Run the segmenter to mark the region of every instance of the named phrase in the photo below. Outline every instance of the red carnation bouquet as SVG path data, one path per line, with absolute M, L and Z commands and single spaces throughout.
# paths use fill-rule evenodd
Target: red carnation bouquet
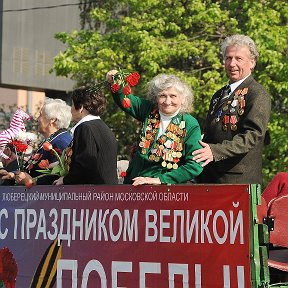
M 16 278 L 18 271 L 17 263 L 16 262 L 10 250 L 6 247 L 0 249 L 0 288 L 15 288 Z
M 124 71 L 120 69 L 118 73 L 116 73 L 113 77 L 113 82 L 111 86 L 111 91 L 114 93 L 118 92 L 122 84 L 123 88 L 123 93 L 125 97 L 122 101 L 122 104 L 124 108 L 129 108 L 131 105 L 130 100 L 127 96 L 132 93 L 132 91 L 131 87 L 133 87 L 137 85 L 139 81 L 140 77 L 139 73 L 137 72 L 129 73 Z
M 28 132 L 20 131 L 15 137 L 11 144 L 14 147 L 18 165 L 20 171 L 24 171 L 25 170 L 24 157 L 27 150 L 29 146 L 33 146 L 37 139 L 37 137 L 35 134 Z

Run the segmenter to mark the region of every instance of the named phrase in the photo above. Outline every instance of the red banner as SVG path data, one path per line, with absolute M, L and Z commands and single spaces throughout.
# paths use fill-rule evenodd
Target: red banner
M 41 186 L 27 190 L 21 187 L 0 187 L 0 248 L 8 247 L 13 254 L 18 266 L 16 287 L 70 287 L 75 288 L 89 287 L 166 288 L 184 288 L 251 287 L 251 281 L 249 239 L 250 226 L 249 185 L 196 185 L 150 186 L 134 187 L 126 185 L 109 186 Z

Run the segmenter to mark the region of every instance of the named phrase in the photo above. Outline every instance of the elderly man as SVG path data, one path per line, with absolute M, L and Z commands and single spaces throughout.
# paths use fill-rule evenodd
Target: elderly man
M 200 176 L 200 183 L 262 183 L 262 152 L 271 110 L 271 101 L 270 96 L 262 86 L 256 82 L 251 74 L 255 67 L 258 56 L 258 52 L 253 40 L 247 36 L 243 35 L 234 35 L 226 38 L 221 47 L 224 60 L 225 70 L 229 80 L 229 84 L 216 92 L 212 98 L 205 125 L 203 141 L 200 141 L 202 148 L 193 152 L 194 159 L 198 162 L 203 162 L 204 171 Z

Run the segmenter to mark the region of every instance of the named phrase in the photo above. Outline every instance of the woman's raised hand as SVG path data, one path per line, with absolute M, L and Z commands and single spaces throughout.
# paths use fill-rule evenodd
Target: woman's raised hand
M 118 71 L 114 69 L 112 70 L 110 70 L 106 75 L 106 80 L 110 83 L 112 83 L 113 79 L 113 76 L 118 73 Z

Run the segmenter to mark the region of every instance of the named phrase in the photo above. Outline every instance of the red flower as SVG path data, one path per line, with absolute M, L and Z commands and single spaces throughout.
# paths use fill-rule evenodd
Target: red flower
M 115 83 L 111 85 L 111 91 L 114 93 L 118 92 L 120 88 L 120 85 L 117 83 Z
M 8 288 L 15 288 L 16 278 L 18 271 L 17 263 L 16 262 L 13 256 L 13 255 L 7 247 L 5 247 L 0 250 L 0 281 L 3 281 L 5 286 Z
M 123 171 L 120 173 L 120 177 L 126 177 L 126 173 L 127 172 Z
M 131 103 L 129 98 L 126 97 L 122 99 L 122 104 L 123 108 L 130 108 L 131 107 Z
M 127 96 L 128 95 L 132 93 L 132 90 L 130 86 L 126 85 L 123 89 L 123 94 Z
M 51 151 L 49 150 L 53 149 L 53 147 L 51 143 L 47 142 L 43 143 L 43 146 L 42 146 L 45 151 Z
M 138 84 L 140 77 L 139 73 L 135 72 L 131 73 L 128 73 L 120 69 L 120 71 L 115 74 L 112 78 L 113 81 L 111 87 L 112 92 L 115 93 L 119 91 L 120 87 L 124 87 L 122 91 L 125 96 L 132 94 L 132 89 L 130 88 Z
M 137 85 L 139 81 L 140 77 L 140 75 L 136 72 L 135 72 L 131 74 L 126 77 L 126 80 L 129 85 L 132 86 L 132 87 Z
M 132 75 L 133 73 L 133 77 L 137 78 L 139 81 L 140 77 L 140 74 L 137 72 L 133 72 Z
M 40 167 L 38 168 L 44 169 L 48 168 L 49 164 L 50 164 L 48 160 L 46 159 L 42 160 L 41 160 L 38 165 Z
M 15 148 L 17 152 L 25 152 L 27 150 L 28 146 L 28 145 L 17 140 L 16 140 L 11 143 Z

